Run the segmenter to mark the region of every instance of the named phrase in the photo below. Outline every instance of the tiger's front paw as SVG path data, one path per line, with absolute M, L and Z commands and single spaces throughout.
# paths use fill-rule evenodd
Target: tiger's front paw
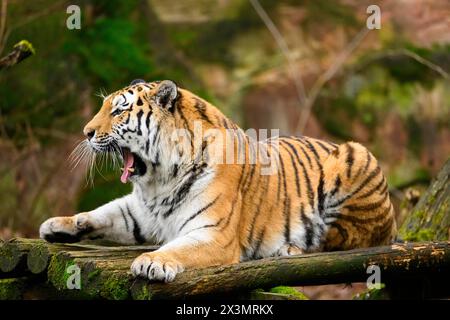
M 178 273 L 184 271 L 184 268 L 181 263 L 170 257 L 170 255 L 155 251 L 156 252 L 146 253 L 142 254 L 134 260 L 131 266 L 131 271 L 134 277 L 138 277 L 139 276 L 147 278 L 151 280 L 158 280 L 162 281 L 169 282 L 173 281 Z
M 80 241 L 82 236 L 94 230 L 88 220 L 87 214 L 80 214 L 75 216 L 65 217 L 57 217 L 51 218 L 42 223 L 39 230 L 40 238 L 44 239 L 49 242 L 72 243 Z

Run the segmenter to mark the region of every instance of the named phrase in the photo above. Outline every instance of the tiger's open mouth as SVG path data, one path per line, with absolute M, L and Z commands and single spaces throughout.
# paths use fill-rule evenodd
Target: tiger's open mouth
M 145 175 L 147 168 L 143 160 L 139 156 L 132 152 L 127 148 L 121 148 L 121 152 L 124 164 L 122 175 L 121 175 L 120 179 L 122 183 L 127 183 L 130 177 L 135 175 L 140 176 Z

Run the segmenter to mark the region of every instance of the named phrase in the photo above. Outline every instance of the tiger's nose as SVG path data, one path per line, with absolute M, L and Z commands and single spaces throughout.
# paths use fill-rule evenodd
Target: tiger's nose
M 87 140 L 91 140 L 94 136 L 95 134 L 95 130 L 90 128 L 86 128 L 82 131 L 84 131 L 84 135 L 89 139 Z

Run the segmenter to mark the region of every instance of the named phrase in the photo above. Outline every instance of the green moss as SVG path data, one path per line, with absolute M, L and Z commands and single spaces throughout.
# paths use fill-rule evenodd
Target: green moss
M 42 272 L 46 269 L 47 265 L 48 264 L 49 252 L 47 248 L 43 243 L 39 243 L 31 248 L 28 254 L 27 261 L 27 266 L 30 271 L 37 274 Z
M 291 287 L 285 286 L 278 286 L 273 288 L 268 292 L 275 293 L 284 294 L 294 296 L 296 299 L 301 300 L 309 300 L 308 297 L 301 292 Z
M 14 45 L 14 47 L 17 47 L 21 46 L 25 47 L 27 52 L 30 52 L 33 56 L 36 52 L 33 46 L 29 41 L 25 40 L 21 40 L 21 41 Z
M 48 276 L 49 280 L 57 289 L 62 290 L 67 289 L 67 282 L 71 274 L 67 273 L 67 268 L 75 264 L 74 260 L 66 257 L 65 253 L 58 253 L 52 257 L 48 269 Z
M 109 277 L 103 284 L 100 292 L 102 297 L 109 299 L 119 300 L 123 300 L 129 298 L 129 286 L 130 284 L 128 278 L 118 277 Z
M 427 228 L 425 229 L 421 229 L 417 231 L 407 231 L 402 233 L 402 236 L 403 240 L 410 241 L 429 241 L 433 240 L 434 236 L 434 232 L 432 228 Z
M 16 267 L 20 260 L 20 256 L 21 256 L 19 249 L 15 245 L 8 243 L 4 243 L 0 248 L 0 268 L 3 272 L 7 272 L 11 271 Z
M 0 279 L 0 300 L 17 300 L 22 298 L 22 293 L 24 286 L 24 280 L 22 279 L 10 278 L 12 279 Z
M 356 294 L 353 298 L 353 300 L 384 300 L 389 298 L 387 293 L 385 289 L 385 284 L 380 284 L 380 288 L 374 289 L 369 289 L 361 293 Z
M 431 205 L 435 202 L 436 198 L 436 195 L 435 194 L 431 194 L 428 198 L 427 200 L 427 204 L 430 205 Z
M 146 281 L 139 281 L 134 283 L 131 289 L 132 298 L 135 300 L 151 300 L 151 295 L 148 289 Z
M 89 273 L 87 277 L 88 281 L 91 281 L 100 275 L 101 271 L 100 269 L 95 269 L 95 270 Z

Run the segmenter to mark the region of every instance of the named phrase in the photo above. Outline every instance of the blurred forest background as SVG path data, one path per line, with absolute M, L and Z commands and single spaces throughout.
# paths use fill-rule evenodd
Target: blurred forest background
M 446 0 L 259 0 L 267 16 L 247 0 L 70 0 L 0 0 L 0 56 L 5 56 L 19 40 L 26 39 L 33 44 L 36 54 L 11 68 L 0 70 L 0 236 L 6 238 L 14 236 L 36 237 L 39 224 L 50 216 L 71 214 L 93 208 L 129 191 L 130 186 L 119 184 L 119 173 L 106 169 L 95 175 L 94 188 L 86 183 L 85 168 L 80 166 L 72 170 L 67 159 L 75 144 L 82 139 L 82 127 L 101 106 L 100 91 L 113 92 L 139 77 L 148 80 L 171 79 L 212 102 L 244 128 L 279 128 L 281 134 L 302 134 L 337 141 L 353 140 L 366 144 L 379 159 L 387 175 L 393 197 L 398 208 L 408 187 L 426 187 L 450 154 L 450 2 Z M 366 29 L 367 7 L 372 4 L 380 5 L 382 15 L 381 30 Z M 81 30 L 67 30 L 67 8 L 71 3 L 81 6 Z M 268 16 L 277 29 L 266 20 Z

